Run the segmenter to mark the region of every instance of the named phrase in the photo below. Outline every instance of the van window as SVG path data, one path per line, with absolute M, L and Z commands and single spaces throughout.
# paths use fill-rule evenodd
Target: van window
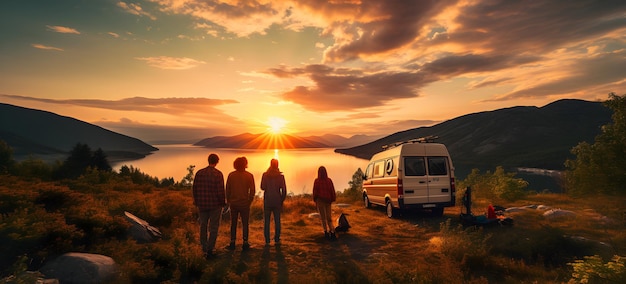
M 385 162 L 383 161 L 378 161 L 374 163 L 374 166 L 373 177 L 382 177 L 384 176 L 385 168 Z
M 447 158 L 445 157 L 428 157 L 428 169 L 429 175 L 433 176 L 434 175 L 446 175 L 448 174 L 447 167 Z
M 425 161 L 424 157 L 405 157 L 404 163 L 405 169 L 404 168 L 405 174 L 405 176 L 426 176 Z
M 365 172 L 365 177 L 369 179 L 370 178 L 372 178 L 372 170 L 373 164 L 369 164 L 367 167 L 367 168 Z

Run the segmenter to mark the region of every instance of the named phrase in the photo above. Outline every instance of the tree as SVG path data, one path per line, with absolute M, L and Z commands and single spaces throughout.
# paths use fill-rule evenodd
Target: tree
M 3 173 L 8 173 L 15 163 L 13 159 L 13 153 L 12 149 L 4 140 L 0 140 L 0 174 Z
M 488 171 L 482 175 L 478 169 L 472 169 L 472 172 L 463 180 L 458 183 L 458 188 L 463 189 L 470 186 L 475 196 L 488 199 L 503 199 L 508 201 L 512 201 L 523 197 L 527 192 L 528 182 L 520 178 L 516 178 L 514 173 L 505 173 L 503 166 L 498 166 L 494 172 Z M 458 194 L 457 196 L 462 196 L 462 194 Z
M 112 171 L 112 167 L 110 165 L 108 161 L 107 156 L 101 148 L 99 148 L 93 153 L 91 161 L 91 165 L 101 171 L 105 171 L 108 172 Z
M 583 195 L 595 193 L 616 194 L 626 194 L 626 187 L 622 186 L 626 183 L 626 140 L 626 95 L 620 96 L 611 93 L 608 100 L 603 103 L 613 111 L 612 119 L 612 123 L 602 126 L 600 135 L 596 136 L 593 145 L 583 141 L 570 151 L 577 157 L 572 160 L 566 160 L 565 164 L 566 168 L 565 183 L 567 191 L 571 194 L 576 195 Z
M 100 149 L 92 153 L 91 149 L 87 144 L 77 143 L 71 151 L 69 157 L 64 161 L 56 175 L 57 178 L 76 178 L 85 173 L 86 169 L 90 167 L 104 171 L 112 171 L 111 167 L 109 164 L 105 153 Z
M 189 165 L 187 168 L 187 174 L 181 181 L 181 185 L 185 187 L 191 187 L 193 183 L 194 177 L 194 173 L 195 165 Z
M 348 182 L 350 186 L 350 187 L 344 190 L 344 194 L 347 196 L 352 198 L 356 200 L 360 199 L 362 196 L 362 192 L 363 178 L 364 174 L 360 167 L 355 172 L 352 177 L 352 180 Z

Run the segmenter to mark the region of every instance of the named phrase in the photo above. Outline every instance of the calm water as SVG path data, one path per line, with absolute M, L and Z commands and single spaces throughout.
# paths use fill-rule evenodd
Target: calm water
M 195 164 L 195 171 L 208 166 L 207 158 L 210 153 L 216 153 L 220 158 L 217 168 L 222 171 L 225 177 L 233 170 L 233 162 L 237 156 L 245 156 L 248 160 L 248 171 L 254 175 L 257 189 L 258 191 L 262 173 L 266 171 L 272 158 L 277 158 L 279 162 L 279 167 L 285 176 L 288 192 L 296 194 L 311 193 L 313 182 L 317 175 L 317 168 L 322 165 L 327 168 L 329 177 L 333 180 L 336 190 L 340 191 L 349 187 L 348 183 L 358 168 L 365 170 L 368 160 L 361 159 L 346 155 L 339 154 L 328 148 L 314 149 L 259 150 L 241 149 L 213 149 L 188 145 L 154 145 L 160 150 L 142 159 L 113 164 L 113 169 L 117 171 L 124 165 L 132 166 L 149 175 L 158 177 L 159 179 L 172 177 L 179 182 L 187 173 L 187 167 Z

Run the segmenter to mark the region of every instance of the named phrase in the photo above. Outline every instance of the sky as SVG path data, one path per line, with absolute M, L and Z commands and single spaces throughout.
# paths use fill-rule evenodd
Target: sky
M 266 0 L 5 0 L 0 2 L 0 102 L 47 111 L 81 120 L 146 141 L 185 139 L 274 131 L 302 136 L 327 134 L 352 135 L 387 135 L 400 131 L 434 124 L 467 114 L 515 106 L 543 106 L 560 99 L 606 100 L 611 92 L 621 95 L 626 93 L 626 0 L 540 0 L 530 1 L 502 0 L 384 0 L 304 0 L 298 1 Z

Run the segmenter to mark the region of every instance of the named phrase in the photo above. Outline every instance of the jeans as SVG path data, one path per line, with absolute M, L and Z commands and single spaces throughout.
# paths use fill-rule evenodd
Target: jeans
M 200 241 L 202 248 L 204 252 L 212 252 L 215 247 L 215 245 L 218 233 L 221 217 L 222 207 L 213 209 L 205 210 L 199 210 L 200 234 Z M 207 241 L 207 226 L 209 234 Z
M 318 199 L 316 203 L 317 208 L 320 215 L 320 217 L 324 231 L 324 232 L 331 231 L 329 232 L 334 232 L 334 230 L 331 213 L 331 203 Z
M 270 242 L 270 222 L 271 214 L 273 214 L 274 220 L 274 226 L 275 230 L 274 239 L 275 242 L 279 242 L 281 233 L 281 223 L 280 218 L 282 206 L 278 206 L 276 207 L 264 207 L 264 230 L 265 242 L 268 243 Z
M 242 227 L 243 239 L 244 243 L 248 241 L 249 231 L 249 223 L 250 207 L 239 207 L 241 208 L 231 206 L 231 243 L 235 242 L 236 238 L 237 230 L 237 225 L 239 216 L 241 216 Z

